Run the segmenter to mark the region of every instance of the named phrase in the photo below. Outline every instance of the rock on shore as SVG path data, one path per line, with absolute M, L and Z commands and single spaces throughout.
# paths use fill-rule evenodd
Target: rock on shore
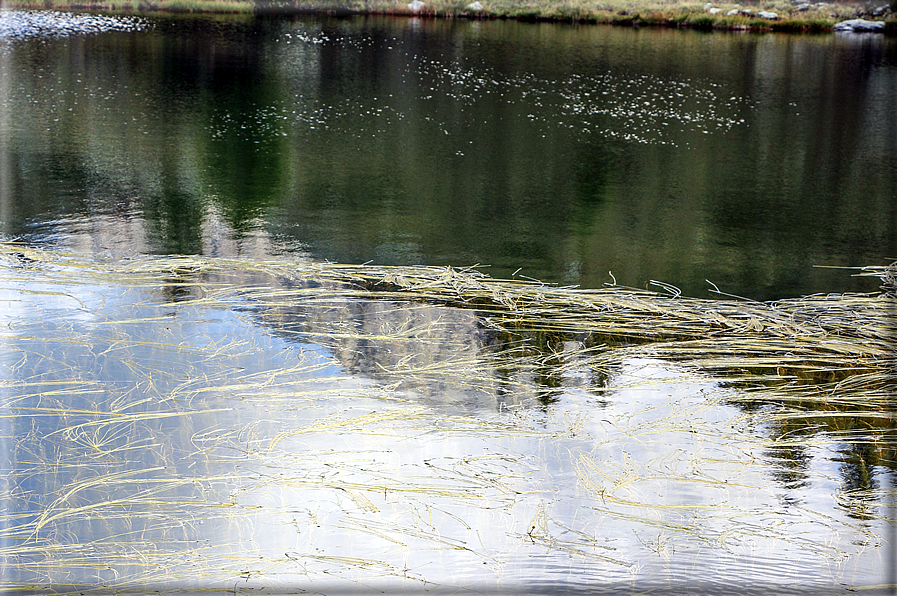
M 852 19 L 843 21 L 842 21 L 834 25 L 834 31 L 853 32 L 884 32 L 884 22 L 880 21 L 870 21 L 862 19 Z

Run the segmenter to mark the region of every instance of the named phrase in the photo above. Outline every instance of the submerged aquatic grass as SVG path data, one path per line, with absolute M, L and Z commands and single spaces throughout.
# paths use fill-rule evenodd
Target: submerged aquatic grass
M 681 296 L 672 286 L 657 283 L 658 293 L 619 287 L 585 290 L 487 277 L 473 269 L 356 266 L 300 261 L 158 256 L 103 263 L 72 253 L 4 243 L 0 249 L 0 300 L 4 300 L 0 392 L 4 478 L 0 552 L 4 570 L 2 589 L 302 589 L 407 587 L 450 590 L 532 585 L 656 588 L 655 580 L 669 572 L 668 588 L 718 577 L 730 587 L 774 581 L 799 559 L 808 590 L 828 586 L 834 572 L 840 584 L 860 588 L 881 584 L 889 529 L 897 524 L 893 500 L 895 454 L 894 267 L 866 268 L 858 273 L 882 277 L 883 292 L 866 295 L 825 295 L 763 304 L 729 297 L 706 301 Z M 772 575 L 744 578 L 745 564 L 767 570 Z

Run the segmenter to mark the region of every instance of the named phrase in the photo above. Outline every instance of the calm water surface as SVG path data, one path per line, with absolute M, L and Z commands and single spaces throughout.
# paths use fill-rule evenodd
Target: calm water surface
M 31 244 L 0 249 L 0 590 L 144 593 L 214 589 L 231 593 L 357 592 L 667 594 L 890 594 L 897 584 L 893 563 L 897 531 L 894 409 L 881 399 L 886 387 L 869 383 L 869 409 L 855 399 L 862 379 L 795 394 L 789 378 L 760 382 L 745 370 L 712 371 L 655 358 L 644 344 L 600 365 L 588 359 L 608 346 L 571 334 L 510 338 L 497 332 L 482 312 L 311 281 L 301 273 L 319 262 L 490 266 L 487 272 L 595 287 L 611 281 L 640 288 L 656 279 L 706 297 L 709 279 L 726 292 L 761 299 L 834 291 L 873 291 L 879 282 L 813 266 L 885 264 L 897 256 L 897 43 L 881 36 L 778 36 L 413 19 L 132 18 L 0 12 L 0 238 Z M 208 255 L 205 263 L 163 260 L 169 254 Z M 750 391 L 777 390 L 782 398 L 753 400 Z M 60 256 L 34 247 L 73 249 L 77 257 Z M 274 272 L 256 267 L 262 258 L 282 263 Z
M 553 282 L 598 287 L 611 280 L 639 288 L 656 279 L 678 286 L 688 295 L 708 296 L 708 278 L 724 291 L 761 300 L 830 291 L 872 291 L 877 284 L 813 266 L 864 266 L 897 258 L 895 199 L 897 146 L 897 42 L 878 36 L 779 36 L 514 23 L 361 18 L 347 20 L 159 17 L 139 22 L 139 31 L 54 35 L 51 27 L 5 37 L 0 55 L 0 231 L 8 238 L 76 247 L 112 257 L 137 252 L 217 255 L 297 253 L 320 261 L 385 264 L 484 265 L 492 276 L 519 274 Z
M 491 594 L 797 594 L 808 596 L 893 593 L 897 517 L 893 407 L 867 407 L 849 389 L 823 385 L 824 400 L 808 386 L 804 402 L 787 378 L 770 382 L 782 392 L 760 398 L 757 383 L 652 357 L 650 344 L 593 362 L 575 337 L 550 339 L 546 345 L 490 329 L 484 314 L 395 295 L 376 297 L 307 280 L 307 260 L 270 275 L 212 260 L 205 271 L 135 259 L 114 273 L 85 260 L 51 260 L 16 266 L 15 253 L 3 252 L 0 264 L 0 497 L 0 587 L 20 592 L 150 593 L 201 590 L 202 594 L 380 593 Z

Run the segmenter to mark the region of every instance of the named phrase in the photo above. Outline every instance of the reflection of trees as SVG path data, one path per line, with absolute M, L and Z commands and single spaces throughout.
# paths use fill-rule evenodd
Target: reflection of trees
M 135 34 L 111 34 L 44 43 L 22 43 L 10 53 L 13 102 L 29 97 L 41 98 L 18 111 L 25 132 L 15 134 L 4 146 L 4 181 L 14 194 L 3 199 L 17 211 L 8 220 L 17 227 L 6 232 L 16 235 L 31 217 L 58 223 L 107 213 L 123 219 L 144 217 L 154 252 L 199 253 L 202 249 L 202 220 L 211 202 L 232 230 L 242 233 L 256 225 L 259 217 L 277 198 L 289 156 L 280 131 L 259 121 L 259 113 L 279 98 L 279 88 L 266 73 L 264 47 L 258 40 L 266 25 L 236 18 L 222 28 L 225 19 L 160 19 L 154 31 Z M 94 244 L 107 244 L 113 232 L 96 226 Z M 211 137 L 217 126 L 221 138 Z
M 785 447 L 773 448 L 766 450 L 772 465 L 771 475 L 778 482 L 790 490 L 808 486 L 807 482 L 809 477 L 807 473 L 811 459 L 805 447 L 798 445 L 790 445 Z M 779 437 L 778 433 L 774 432 L 772 436 Z
M 181 188 L 176 177 L 176 157 L 168 153 L 167 147 L 162 158 L 161 185 L 157 195 L 145 198 L 143 214 L 145 218 L 148 235 L 157 251 L 163 254 L 201 254 L 202 248 L 201 227 L 204 213 L 202 199 L 188 189 Z
M 289 301 L 263 301 L 249 309 L 255 321 L 285 338 L 328 346 L 347 372 L 372 378 L 386 386 L 406 390 L 427 402 L 466 409 L 493 408 L 524 403 L 550 405 L 566 392 L 586 392 L 602 396 L 608 381 L 602 371 L 614 369 L 615 357 L 604 355 L 617 349 L 625 355 L 637 342 L 595 333 L 554 331 L 547 319 L 538 324 L 494 311 L 487 300 L 428 302 L 403 296 L 400 290 L 380 294 L 381 283 L 344 292 L 327 287 L 285 283 L 281 286 Z M 718 370 L 716 374 L 734 391 L 731 403 L 749 415 L 763 439 L 761 449 L 775 479 L 790 492 L 807 486 L 816 444 L 836 444 L 843 456 L 841 468 L 847 490 L 874 487 L 875 468 L 893 470 L 897 464 L 893 444 L 897 424 L 886 412 L 878 377 L 858 375 L 858 371 L 845 369 L 802 372 L 799 367 L 791 372 L 780 369 L 771 377 L 768 369 Z M 727 372 L 739 380 L 724 381 Z M 601 399 L 589 401 L 600 406 Z
M 177 144 L 167 149 L 183 160 L 181 178 L 190 178 L 190 196 L 181 197 L 189 218 L 194 203 L 204 204 L 212 200 L 219 206 L 223 218 L 237 235 L 245 233 L 275 200 L 282 185 L 288 156 L 280 130 L 263 119 L 262 112 L 278 102 L 280 88 L 267 74 L 267 61 L 263 44 L 258 43 L 258 36 L 268 29 L 267 21 L 256 24 L 233 22 L 221 29 L 216 22 L 199 19 L 194 22 L 178 20 L 170 33 L 147 42 L 158 57 L 159 71 L 145 73 L 148 93 L 173 96 L 178 102 L 175 122 L 167 123 L 163 106 L 151 106 L 157 110 L 154 116 L 165 131 L 167 139 L 174 139 Z M 189 35 L 179 34 L 181 28 L 190 28 Z M 199 234 L 198 219 L 190 222 Z M 202 250 L 189 250 L 185 254 L 198 253 Z
M 850 265 L 874 260 L 889 252 L 881 243 L 885 240 L 876 224 L 859 227 L 847 223 L 877 218 L 893 222 L 890 184 L 881 184 L 894 174 L 883 155 L 894 152 L 893 136 L 886 133 L 873 142 L 870 130 L 880 131 L 894 116 L 888 115 L 884 89 L 874 78 L 886 75 L 880 67 L 884 45 L 868 39 L 862 49 L 845 39 L 811 40 L 781 38 L 744 40 L 745 64 L 751 71 L 743 83 L 749 93 L 771 104 L 765 109 L 757 111 L 747 130 L 733 141 L 746 149 L 725 184 L 709 184 L 716 171 L 708 175 L 708 214 L 714 235 L 725 239 L 722 245 L 732 255 L 731 274 L 735 286 L 759 289 L 751 295 L 765 300 L 794 294 L 817 264 Z M 833 260 L 824 247 L 835 241 L 844 246 L 843 252 Z M 770 209 L 768 202 L 756 199 L 758 189 L 767 197 L 775 197 L 776 209 Z M 733 166 L 737 161 L 720 146 L 719 151 Z M 816 271 L 814 277 L 833 279 L 830 273 Z M 777 271 L 778 281 L 769 284 L 770 271 Z M 778 249 L 772 253 L 767 248 L 774 243 Z M 771 284 L 771 290 L 758 291 Z
M 295 191 L 284 205 L 284 217 L 304 239 L 312 242 L 323 257 L 340 262 L 362 262 L 373 258 L 382 263 L 408 263 L 409 255 L 389 250 L 388 241 L 405 238 L 428 262 L 488 257 L 488 263 L 509 272 L 522 265 L 530 275 L 550 275 L 563 267 L 564 257 L 556 255 L 556 247 L 565 245 L 571 193 L 570 161 L 564 151 L 545 151 L 546 143 L 537 129 L 527 124 L 526 111 L 533 106 L 510 103 L 494 94 L 472 92 L 467 86 L 447 84 L 439 66 L 456 67 L 447 56 L 450 52 L 463 72 L 480 57 L 467 55 L 464 44 L 467 27 L 427 22 L 414 29 L 389 20 L 376 21 L 364 32 L 326 30 L 331 41 L 320 48 L 320 73 L 306 73 L 306 89 L 334 112 L 328 133 L 310 132 L 299 154 L 309 153 L 315 164 L 297 177 Z M 550 141 L 566 148 L 571 140 L 563 132 Z M 386 50 L 393 34 L 402 40 L 401 49 Z M 280 69 L 291 73 L 296 68 L 285 59 Z M 491 56 L 498 62 L 512 61 L 503 53 Z M 298 51 L 292 57 L 293 62 L 305 59 Z M 467 100 L 456 96 L 471 93 Z
M 439 268 L 390 268 L 317 264 L 248 262 L 239 274 L 211 274 L 210 287 L 232 288 L 226 301 L 269 332 L 299 343 L 327 347 L 347 373 L 372 380 L 389 394 L 395 391 L 436 405 L 465 410 L 522 405 L 546 405 L 571 395 L 589 393 L 588 403 L 600 408 L 605 394 L 625 385 L 612 378 L 633 359 L 666 361 L 724 390 L 725 409 L 736 407 L 746 414 L 732 420 L 758 438 L 745 447 L 773 465 L 770 474 L 791 494 L 819 476 L 819 453 L 843 452 L 848 491 L 869 490 L 876 467 L 894 473 L 894 458 L 893 375 L 889 367 L 893 353 L 889 333 L 891 296 L 829 296 L 767 304 L 727 301 L 704 301 L 614 289 L 584 292 L 542 285 L 488 279 L 472 273 Z M 644 371 L 621 376 L 662 389 L 665 380 Z M 176 259 L 174 263 L 203 263 L 192 259 Z M 211 271 L 211 261 L 196 271 Z
M 858 48 L 816 38 L 724 37 L 648 32 L 612 30 L 558 30 L 506 23 L 416 22 L 368 18 L 364 30 L 344 21 L 159 17 L 154 31 L 19 45 L 7 56 L 9 77 L 4 93 L 22 119 L 21 130 L 4 142 L 4 187 L 17 196 L 3 199 L 16 235 L 30 216 L 62 220 L 89 199 L 93 206 L 124 201 L 153 219 L 159 251 L 196 249 L 196 215 L 213 206 L 235 235 L 248 234 L 275 207 L 288 239 L 310 246 L 317 257 L 343 262 L 490 264 L 500 276 L 522 267 L 527 276 L 599 287 L 612 270 L 622 284 L 641 287 L 648 278 L 672 282 L 694 296 L 705 291 L 708 276 L 727 290 L 761 299 L 807 287 L 809 277 L 843 285 L 844 275 L 810 267 L 815 264 L 859 264 L 888 253 L 893 242 L 892 170 L 883 166 L 894 152 L 893 103 L 883 101 L 892 79 L 879 64 L 890 59 L 891 47 L 873 40 Z M 690 148 L 636 147 L 572 129 L 554 85 L 572 74 L 612 72 L 624 79 L 643 75 L 661 80 L 720 81 L 725 91 L 748 99 L 731 117 L 746 117 L 746 125 L 701 139 L 668 137 Z M 838 263 L 829 258 L 833 242 L 849 261 Z M 58 171 L 60 153 L 70 162 Z
M 323 288 L 309 288 L 306 299 L 283 304 L 263 305 L 252 311 L 257 322 L 281 335 L 328 346 L 348 372 L 372 378 L 383 385 L 405 390 L 428 403 L 470 410 L 518 405 L 550 405 L 565 393 L 583 391 L 602 396 L 608 382 L 600 371 L 612 370 L 619 359 L 607 353 L 631 354 L 636 342 L 594 333 L 566 333 L 553 330 L 548 318 L 538 324 L 493 310 L 487 300 L 428 302 L 402 298 L 400 290 L 386 294 L 337 298 Z M 783 489 L 784 503 L 790 503 L 819 476 L 819 457 L 836 452 L 845 493 L 873 492 L 884 483 L 875 476 L 897 470 L 894 442 L 897 423 L 889 414 L 883 377 L 841 367 L 798 366 L 794 370 L 737 368 L 716 370 L 716 376 L 733 390 L 729 402 L 746 413 L 761 441 L 755 453 L 768 465 L 769 474 Z M 863 504 L 850 503 L 851 512 L 861 517 Z M 727 372 L 738 380 L 725 381 Z M 600 398 L 589 402 L 601 406 Z
M 761 419 L 767 417 L 772 420 L 761 427 L 764 434 L 772 443 L 763 450 L 774 467 L 772 474 L 774 479 L 789 489 L 805 486 L 812 459 L 811 446 L 818 441 L 837 443 L 835 462 L 839 462 L 839 471 L 842 478 L 842 491 L 875 491 L 881 483 L 875 476 L 885 471 L 890 474 L 897 474 L 897 447 L 894 442 L 897 435 L 897 420 L 878 409 L 850 403 L 838 404 L 838 395 L 830 395 L 829 403 L 792 401 L 771 404 L 767 401 L 738 400 L 735 405 Z M 862 511 L 851 513 L 862 518 Z
M 601 387 L 605 381 L 602 374 L 584 365 L 577 366 L 577 352 L 582 346 L 571 334 L 498 330 L 488 325 L 488 317 L 476 310 L 403 299 L 399 294 L 389 297 L 340 296 L 332 287 L 291 282 L 278 286 L 285 294 L 246 307 L 253 320 L 277 335 L 298 343 L 314 343 L 328 348 L 347 373 L 363 376 L 432 404 L 469 411 L 519 405 L 549 405 L 566 391 L 590 392 Z M 285 305 L 282 296 L 291 296 Z M 249 276 L 245 283 L 255 283 Z
M 879 486 L 879 482 L 875 476 L 874 466 L 885 465 L 876 449 L 868 444 L 853 444 L 841 451 L 841 463 L 839 470 L 842 477 L 843 488 L 844 492 L 859 491 L 875 491 Z M 863 510 L 850 509 L 849 514 L 859 519 L 869 519 Z M 894 468 L 895 461 L 892 456 L 888 466 Z

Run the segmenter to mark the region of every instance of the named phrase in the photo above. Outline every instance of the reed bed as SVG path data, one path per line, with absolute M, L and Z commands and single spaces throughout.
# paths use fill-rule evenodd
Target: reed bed
M 862 295 L 831 294 L 761 304 L 719 293 L 717 301 L 684 297 L 672 286 L 656 282 L 657 292 L 612 286 L 595 290 L 558 287 L 525 279 L 497 280 L 470 269 L 362 266 L 287 260 L 258 260 L 171 256 L 103 262 L 76 254 L 9 243 L 0 245 L 0 300 L 4 301 L 0 390 L 4 507 L 0 521 L 3 591 L 289 589 L 368 591 L 386 586 L 453 591 L 525 584 L 525 570 L 544 561 L 562 561 L 584 581 L 631 587 L 687 561 L 704 560 L 733 582 L 742 581 L 743 561 L 769 551 L 779 560 L 819 561 L 820 570 L 836 564 L 843 585 L 874 590 L 883 578 L 871 572 L 888 547 L 888 529 L 897 526 L 893 490 L 881 474 L 895 471 L 895 266 L 858 269 L 882 279 L 882 292 Z M 829 468 L 809 461 L 840 462 L 841 480 L 833 479 Z M 562 586 L 554 565 L 545 568 L 546 580 Z M 782 502 L 792 492 L 809 502 Z

